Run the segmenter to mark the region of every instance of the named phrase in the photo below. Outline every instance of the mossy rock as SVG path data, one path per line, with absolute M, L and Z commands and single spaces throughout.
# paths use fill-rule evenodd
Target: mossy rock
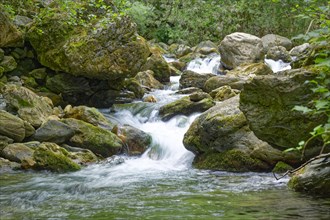
M 248 154 L 244 152 L 239 150 L 234 149 L 229 151 L 219 152 L 216 151 L 212 152 L 208 152 L 201 155 L 197 155 L 193 163 L 194 166 L 199 169 L 220 170 L 225 171 L 236 172 L 259 171 L 264 171 L 269 166 L 260 160 L 251 158 Z
M 48 143 L 46 142 L 41 144 L 38 148 L 36 148 L 34 152 L 33 157 L 36 162 L 35 166 L 34 164 L 34 169 L 41 170 L 48 170 L 56 172 L 65 172 L 76 171 L 80 169 L 81 167 L 70 158 L 70 153 L 63 148 L 59 146 L 54 143 Z
M 284 162 L 280 161 L 275 165 L 275 166 L 272 171 L 274 173 L 284 173 L 289 170 L 293 170 L 293 167 Z

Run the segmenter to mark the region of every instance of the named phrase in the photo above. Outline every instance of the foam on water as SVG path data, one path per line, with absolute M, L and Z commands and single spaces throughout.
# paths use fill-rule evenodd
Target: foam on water
M 187 66 L 187 70 L 190 70 L 201 74 L 210 73 L 217 74 L 220 63 L 220 55 L 219 55 L 215 53 L 213 54 L 211 54 L 204 58 L 197 58 L 189 62 Z
M 287 63 L 281 60 L 276 61 L 271 59 L 265 59 L 265 63 L 271 68 L 274 73 L 278 73 L 277 72 L 286 70 L 291 69 L 290 63 Z

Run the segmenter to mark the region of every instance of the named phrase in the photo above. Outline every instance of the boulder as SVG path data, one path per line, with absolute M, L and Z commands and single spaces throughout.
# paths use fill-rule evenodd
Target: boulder
M 192 50 L 189 46 L 182 44 L 173 44 L 171 45 L 170 45 L 168 49 L 170 53 L 174 54 L 179 58 L 184 56 L 192 52 Z
M 34 152 L 32 149 L 21 143 L 13 143 L 15 144 L 10 144 L 3 149 L 1 153 L 0 151 L 2 157 L 11 161 L 19 163 L 25 168 L 31 168 L 35 163 L 33 156 Z
M 293 68 L 298 68 L 302 67 L 309 58 L 310 57 L 314 57 L 311 55 L 313 50 L 312 46 L 308 43 L 304 43 L 304 44 L 297 46 L 291 49 L 290 52 L 289 52 L 292 57 L 293 61 L 291 64 Z
M 266 53 L 267 53 L 269 49 L 275 46 L 279 46 L 283 47 L 287 50 L 290 50 L 292 47 L 292 42 L 288 38 L 280 36 L 281 35 L 271 34 L 267 34 L 261 38 L 262 42 L 264 48 Z
M 45 68 L 37 68 L 39 69 L 35 69 L 29 72 L 28 75 L 32 77 L 40 84 L 44 84 L 46 80 L 47 74 L 47 69 Z
M 167 121 L 171 119 L 173 117 L 177 115 L 189 115 L 195 112 L 203 112 L 210 108 L 215 104 L 212 99 L 211 96 L 206 93 L 202 92 L 196 92 L 187 96 L 163 106 L 159 109 L 159 115 L 163 121 Z
M 100 126 L 98 127 L 112 129 L 114 125 L 97 109 L 93 107 L 81 106 L 71 107 L 73 106 L 68 105 L 64 110 L 65 115 L 63 116 L 66 118 L 73 118 L 84 121 L 91 124 L 95 126 Z
M 200 42 L 196 47 L 194 51 L 195 53 L 199 53 L 204 55 L 208 55 L 213 53 L 217 53 L 217 48 L 216 44 L 210 41 L 202 41 L 204 42 Z
M 290 188 L 296 191 L 329 198 L 330 194 L 330 158 L 329 153 L 327 156 L 323 155 L 324 157 L 315 160 L 311 162 L 304 167 L 293 175 L 288 184 Z
M 84 165 L 85 166 L 90 164 L 95 163 L 99 161 L 98 157 L 91 151 L 87 149 L 72 147 L 66 144 L 65 144 L 60 145 L 69 152 L 69 157 L 76 163 L 80 165 Z
M 52 142 L 58 144 L 59 144 L 63 143 L 69 140 L 74 134 L 74 130 L 72 129 L 67 125 L 59 121 L 55 120 L 49 120 L 40 126 L 36 131 L 32 138 L 34 140 L 42 142 Z
M 108 157 L 113 155 L 119 153 L 122 148 L 123 144 L 121 140 L 116 135 L 109 131 L 77 119 L 69 118 L 67 119 L 62 119 L 61 121 L 66 124 L 74 130 L 75 134 L 68 142 L 68 144 L 74 147 L 82 148 L 91 150 L 95 154 L 101 155 L 104 157 Z
M 114 80 L 134 77 L 144 64 L 149 56 L 150 52 L 146 41 L 136 33 L 136 26 L 127 16 L 121 16 L 110 18 L 105 22 L 101 19 L 95 19 L 93 23 L 86 22 L 85 27 L 75 28 L 73 24 L 67 21 L 71 19 L 69 13 L 64 13 L 60 9 L 56 9 L 40 18 L 42 22 L 37 22 L 29 29 L 28 34 L 29 41 L 37 53 L 39 62 L 43 65 L 55 71 L 62 71 L 77 76 L 81 76 L 93 79 L 110 80 Z M 88 5 L 86 13 L 98 13 L 96 6 Z M 102 19 L 107 19 L 103 15 Z
M 223 86 L 230 86 L 232 89 L 241 90 L 243 89 L 243 85 L 248 81 L 252 79 L 251 77 L 245 76 L 218 75 L 219 76 L 214 76 L 208 79 L 205 83 L 203 89 L 203 91 L 207 92 L 211 92 Z
M 5 136 L 0 135 L 0 152 L 8 145 L 14 142 L 14 140 Z
M 180 81 L 180 89 L 191 87 L 203 88 L 206 81 L 210 78 L 214 76 L 214 74 L 201 74 L 188 70 L 187 70 L 182 73 L 179 83 Z
M 226 76 L 238 76 L 236 77 L 245 76 L 253 77 L 256 75 L 266 75 L 273 74 L 273 73 L 269 66 L 264 63 L 253 63 L 251 64 L 242 64 L 235 68 L 235 69 L 228 71 L 227 70 Z
M 0 31 L 1 29 L 0 36 L 0 47 L 22 47 L 24 43 L 24 36 L 14 24 L 9 17 L 4 11 L 0 5 Z
M 229 86 L 223 86 L 216 89 L 214 90 L 209 93 L 210 95 L 214 100 L 215 101 L 223 101 L 235 96 L 240 92 L 239 90 L 235 90 L 233 89 Z
M 239 96 L 235 96 L 216 105 L 199 116 L 192 124 L 184 136 L 183 144 L 186 148 L 196 154 L 194 164 L 197 168 L 234 171 L 266 171 L 271 169 L 278 159 L 282 159 L 281 152 L 275 153 L 267 143 L 258 139 L 249 128 L 245 116 L 238 108 L 239 100 Z M 280 153 L 280 157 L 276 156 Z
M 3 110 L 0 110 L 0 134 L 10 138 L 17 142 L 21 142 L 25 137 L 25 130 L 24 121 L 16 116 L 9 113 Z
M 170 80 L 171 72 L 169 64 L 166 61 L 160 54 L 152 54 L 147 60 L 143 67 L 140 69 L 144 71 L 151 70 L 152 70 L 154 74 L 153 73 L 154 78 L 163 83 L 164 82 L 169 82 Z
M 245 84 L 240 96 L 240 108 L 244 113 L 249 123 L 251 130 L 255 133 L 257 137 L 269 143 L 273 146 L 281 150 L 297 146 L 300 141 L 308 139 L 313 128 L 320 124 L 325 124 L 327 117 L 323 115 L 315 115 L 305 114 L 299 111 L 291 110 L 296 106 L 308 106 L 311 101 L 315 99 L 315 95 L 311 90 L 312 85 L 304 82 L 315 78 L 318 74 L 302 69 L 296 69 L 294 70 L 288 70 L 276 75 L 257 76 L 253 78 L 251 82 Z
M 154 72 L 150 70 L 146 70 L 148 71 L 139 72 L 135 77 L 136 80 L 142 85 L 148 88 L 153 89 L 159 89 L 163 88 L 163 84 L 162 84 L 157 80 L 154 77 Z
M 221 61 L 224 66 L 228 69 L 232 69 L 244 63 L 254 63 L 262 61 L 264 57 L 263 45 L 261 39 L 253 35 L 245 33 L 236 32 L 226 36 L 221 42 L 219 46 L 219 50 L 221 55 Z
M 3 49 L 0 48 L 0 63 L 4 58 L 5 54 Z
M 119 136 L 124 143 L 125 147 L 124 152 L 131 156 L 136 155 L 140 155 L 144 153 L 149 147 L 151 143 L 152 139 L 152 137 L 148 134 L 139 129 L 136 128 L 129 125 L 124 125 L 113 129 L 113 131 L 115 130 L 116 135 Z
M 0 62 L 0 67 L 4 68 L 3 69 L 3 72 L 9 72 L 13 70 L 17 67 L 17 64 L 15 60 L 12 56 L 4 56 L 3 60 L 1 61 Z
M 36 163 L 33 167 L 34 169 L 41 170 L 48 170 L 56 172 L 65 172 L 76 171 L 80 169 L 80 165 L 79 165 L 73 161 L 70 157 L 70 153 L 63 148 L 54 143 L 49 143 L 45 142 L 45 143 L 40 144 L 40 146 L 36 148 L 33 154 L 33 157 Z
M 52 113 L 52 108 L 53 108 L 51 100 L 48 98 L 39 96 L 30 90 L 24 87 L 11 84 L 7 84 L 3 90 L 3 95 L 6 100 L 7 104 L 13 109 L 17 110 L 18 116 L 22 119 L 30 123 L 34 127 L 40 127 L 42 123 L 46 121 L 46 120 Z

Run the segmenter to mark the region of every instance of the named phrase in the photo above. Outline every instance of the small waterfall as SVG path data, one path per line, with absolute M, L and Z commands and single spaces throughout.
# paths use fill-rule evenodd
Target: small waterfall
M 287 63 L 281 60 L 276 61 L 271 59 L 266 59 L 264 60 L 267 65 L 271 68 L 274 73 L 278 73 L 277 72 L 286 70 L 291 69 L 290 63 Z
M 217 74 L 218 72 L 219 67 L 220 63 L 220 55 L 213 53 L 204 58 L 197 58 L 189 62 L 187 66 L 187 70 L 190 70 L 201 74 L 206 73 L 210 73 Z

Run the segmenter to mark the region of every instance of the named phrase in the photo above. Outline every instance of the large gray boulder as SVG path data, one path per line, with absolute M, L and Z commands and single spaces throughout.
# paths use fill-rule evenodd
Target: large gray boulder
M 4 158 L 14 162 L 21 163 L 26 163 L 30 164 L 30 167 L 34 165 L 35 162 L 34 161 L 33 156 L 34 150 L 21 143 L 13 143 L 15 144 L 10 144 L 3 149 L 1 153 L 1 156 Z
M 261 39 L 253 35 L 239 32 L 236 32 L 226 36 L 221 42 L 219 46 L 219 50 L 221 55 L 221 61 L 224 66 L 228 69 L 232 69 L 244 63 L 254 63 L 262 61 L 264 57 L 264 53 L 263 46 Z
M 183 72 L 180 79 L 180 89 L 192 87 L 201 88 L 201 89 L 203 88 L 206 81 L 210 78 L 214 76 L 214 74 L 201 74 L 188 70 L 187 70 Z
M 318 74 L 302 69 L 284 71 L 276 75 L 255 76 L 251 82 L 245 84 L 240 96 L 240 107 L 247 119 L 251 129 L 256 135 L 259 138 L 282 150 L 297 146 L 300 141 L 309 139 L 309 132 L 318 125 L 326 122 L 326 117 L 323 115 L 312 115 L 292 110 L 296 105 L 307 106 L 315 98 L 315 94 L 311 90 L 311 84 L 306 84 L 305 81 L 314 79 Z
M 264 48 L 266 53 L 271 48 L 275 46 L 281 46 L 285 48 L 286 50 L 290 50 L 292 47 L 292 41 L 287 38 L 279 35 L 273 34 L 267 34 L 261 38 L 262 42 Z

